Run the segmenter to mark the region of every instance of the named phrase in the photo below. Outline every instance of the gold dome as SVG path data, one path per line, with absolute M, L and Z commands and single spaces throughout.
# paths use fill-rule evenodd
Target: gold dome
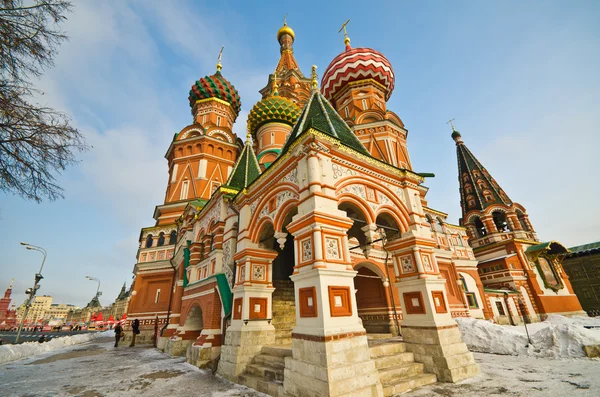
M 285 34 L 289 34 L 292 38 L 293 41 L 295 38 L 295 34 L 292 28 L 290 28 L 285 22 L 283 26 L 278 30 L 277 35 L 277 40 L 279 41 L 281 37 Z

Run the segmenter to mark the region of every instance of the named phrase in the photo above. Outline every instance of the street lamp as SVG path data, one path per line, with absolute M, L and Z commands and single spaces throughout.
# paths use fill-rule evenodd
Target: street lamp
M 95 297 L 99 304 L 99 296 L 101 296 L 102 292 L 99 290 L 101 285 L 101 283 L 100 279 L 85 275 L 86 279 L 93 281 L 96 281 L 98 284 L 97 291 Z
M 34 284 L 33 288 L 28 288 L 26 291 L 28 298 L 25 304 L 25 310 L 20 324 L 15 342 L 15 344 L 18 344 L 24 323 L 26 319 L 33 300 L 35 296 L 37 290 L 40 288 L 39 281 L 43 279 L 42 272 L 43 268 L 47 255 L 47 253 L 45 249 L 41 247 L 29 244 L 25 242 L 19 243 L 24 246 L 28 250 L 32 250 L 40 252 L 43 254 L 43 259 L 38 273 L 35 274 Z

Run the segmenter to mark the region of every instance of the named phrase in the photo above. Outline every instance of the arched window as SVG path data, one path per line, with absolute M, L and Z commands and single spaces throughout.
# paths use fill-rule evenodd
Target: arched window
M 146 248 L 151 248 L 153 244 L 153 235 L 151 234 L 149 234 L 146 239 Z
M 467 197 L 467 204 L 468 208 L 472 208 L 476 206 L 476 202 L 474 196 L 471 195 Z
M 221 125 L 221 117 L 219 116 L 217 116 L 217 120 L 216 125 L 219 126 Z
M 472 185 L 470 184 L 466 184 L 465 186 L 465 190 L 467 194 L 472 194 L 473 192 Z
M 186 180 L 184 180 L 182 184 L 180 199 L 182 200 L 187 199 L 188 195 L 188 188 L 189 182 Z
M 494 223 L 496 227 L 499 232 L 510 232 L 511 230 L 506 218 L 505 213 L 497 210 L 492 213 Z
M 483 223 L 479 217 L 476 217 L 474 223 L 475 227 L 477 231 L 478 237 L 482 237 L 486 236 L 487 232 L 485 227 Z
M 164 234 L 162 231 L 159 235 L 157 246 L 159 246 L 159 247 L 164 245 L 165 239 Z
M 169 243 L 171 245 L 176 244 L 177 238 L 177 233 L 174 229 L 170 234 Z
M 344 109 L 345 111 L 345 117 L 348 118 L 349 116 L 349 110 L 347 105 Z
M 530 231 L 529 225 L 525 217 L 524 213 L 517 211 L 517 216 L 520 224 L 524 231 Z
M 367 110 L 368 106 L 367 108 L 367 103 L 366 99 L 362 99 L 362 106 L 363 110 Z
M 444 233 L 444 231 L 442 227 L 443 222 L 438 216 L 435 221 L 435 231 L 439 233 Z
M 433 233 L 434 229 L 434 222 L 430 215 L 426 215 L 426 219 L 428 224 L 429 224 L 430 229 Z

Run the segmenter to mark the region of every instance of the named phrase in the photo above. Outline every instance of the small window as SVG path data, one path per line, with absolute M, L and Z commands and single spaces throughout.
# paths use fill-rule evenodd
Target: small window
M 474 293 L 472 292 L 468 292 L 467 291 L 466 296 L 469 306 L 469 308 L 473 309 L 477 309 L 478 307 L 477 299 L 476 298 Z
M 150 234 L 147 236 L 146 243 L 146 248 L 151 248 L 153 244 L 153 236 L 154 235 Z
M 275 133 L 273 132 L 271 132 L 271 142 L 269 143 L 274 144 L 275 142 Z
M 504 308 L 504 307 L 501 302 L 495 301 L 498 312 L 500 316 L 505 316 L 506 314 Z
M 368 108 L 366 99 L 362 99 L 362 106 L 363 110 L 367 110 Z
M 203 125 L 206 121 L 206 115 L 205 113 L 202 117 L 202 123 Z
M 165 239 L 164 234 L 162 231 L 159 235 L 157 246 L 159 246 L 159 247 L 164 245 Z
M 217 120 L 216 125 L 219 126 L 221 125 L 221 117 L 219 116 L 217 116 Z
M 158 303 L 160 298 L 160 291 L 161 293 L 160 289 L 157 289 L 156 292 L 155 303 Z
M 347 106 L 344 108 L 345 113 L 345 117 L 348 118 L 349 116 L 349 110 Z
M 176 244 L 177 238 L 177 233 L 174 229 L 170 234 L 169 244 L 171 245 Z
M 183 200 L 188 198 L 188 185 L 189 183 L 186 179 L 184 182 L 183 180 L 182 186 L 180 199 Z

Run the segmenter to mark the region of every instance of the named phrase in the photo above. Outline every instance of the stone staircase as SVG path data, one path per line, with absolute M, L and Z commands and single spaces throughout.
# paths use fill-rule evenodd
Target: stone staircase
M 238 377 L 238 382 L 255 390 L 269 395 L 273 397 L 284 397 L 283 385 L 285 361 L 285 356 L 292 356 L 292 350 L 291 345 L 274 345 L 272 346 L 265 346 L 261 349 L 261 353 L 253 358 L 253 361 L 247 365 L 245 372 Z
M 295 300 L 294 285 L 292 281 L 288 280 L 274 280 L 273 283 L 275 290 L 272 296 L 272 324 L 276 331 L 276 338 L 275 343 L 279 345 L 291 345 L 292 342 L 291 337 L 292 330 L 296 324 Z
M 424 364 L 414 362 L 413 353 L 406 351 L 406 346 L 401 340 L 401 338 L 396 337 L 385 339 L 369 339 L 369 345 L 371 356 L 375 363 L 383 389 L 384 396 L 388 397 L 414 389 L 423 386 L 437 382 L 437 378 L 435 374 L 424 373 Z

